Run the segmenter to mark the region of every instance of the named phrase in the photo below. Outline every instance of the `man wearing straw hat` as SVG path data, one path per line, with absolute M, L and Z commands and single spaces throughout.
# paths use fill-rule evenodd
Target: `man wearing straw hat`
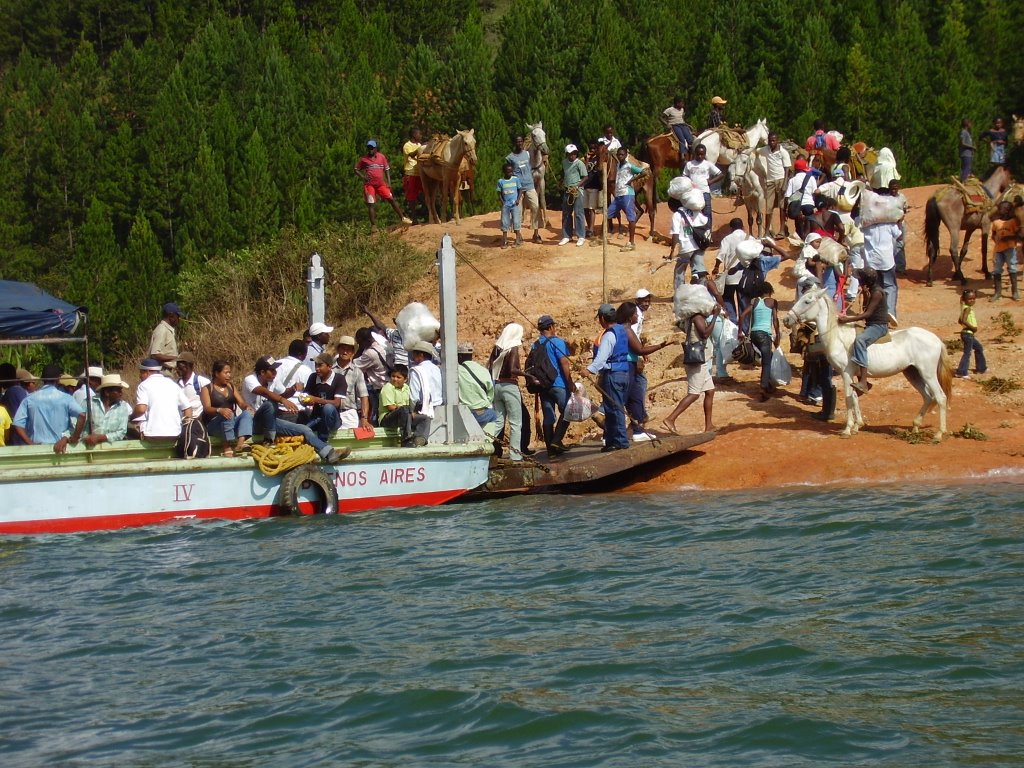
M 98 385 L 99 402 L 93 405 L 91 416 L 91 432 L 83 438 L 87 447 L 92 448 L 101 443 L 123 440 L 127 432 L 128 422 L 133 408 L 122 398 L 129 385 L 123 381 L 120 375 L 115 373 L 103 375 Z

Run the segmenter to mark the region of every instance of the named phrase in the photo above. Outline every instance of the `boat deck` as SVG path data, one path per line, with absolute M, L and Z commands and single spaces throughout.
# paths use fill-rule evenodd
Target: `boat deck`
M 476 499 L 516 494 L 537 493 L 581 492 L 600 489 L 616 482 L 623 483 L 641 479 L 654 468 L 654 464 L 673 457 L 679 457 L 692 448 L 715 439 L 716 432 L 679 436 L 661 436 L 650 442 L 633 443 L 629 449 L 602 453 L 601 443 L 583 443 L 574 447 L 567 453 L 557 457 L 549 457 L 544 450 L 521 462 L 492 458 L 488 480 L 486 484 L 466 494 L 463 499 Z

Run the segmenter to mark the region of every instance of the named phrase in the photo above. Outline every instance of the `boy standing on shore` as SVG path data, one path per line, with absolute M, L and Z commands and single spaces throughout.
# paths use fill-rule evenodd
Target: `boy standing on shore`
M 511 161 L 503 164 L 503 176 L 498 180 L 496 188 L 501 205 L 502 249 L 509 248 L 508 233 L 511 228 L 516 234 L 515 247 L 520 247 L 523 243 L 521 232 L 521 209 L 520 204 L 523 194 L 522 184 L 519 178 L 514 175 L 514 169 Z
M 974 310 L 974 305 L 976 301 L 976 292 L 971 289 L 964 289 L 961 295 L 961 307 L 958 322 L 961 327 L 961 338 L 963 346 L 963 354 L 955 373 L 957 378 L 969 379 L 968 369 L 973 349 L 975 360 L 975 369 L 977 373 L 984 373 L 988 370 L 982 346 L 976 339 L 976 335 L 978 328 Z

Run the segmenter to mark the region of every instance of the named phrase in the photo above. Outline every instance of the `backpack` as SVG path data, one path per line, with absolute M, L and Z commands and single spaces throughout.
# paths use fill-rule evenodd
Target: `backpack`
M 746 267 L 744 267 L 738 285 L 738 289 L 741 295 L 751 299 L 760 296 L 762 290 L 765 283 L 765 275 L 761 268 L 760 259 L 752 259 Z
M 542 337 L 531 349 L 527 356 L 524 368 L 526 375 L 526 388 L 529 393 L 536 394 L 547 391 L 558 378 L 558 372 L 552 363 L 547 350 L 547 345 L 550 340 L 550 337 Z
M 827 148 L 826 134 L 823 132 L 815 135 L 814 146 L 815 150 L 823 150 Z
M 210 442 L 205 427 L 200 418 L 191 418 L 184 421 L 182 430 L 174 447 L 174 453 L 177 458 L 190 459 L 200 459 L 209 457 L 211 452 Z

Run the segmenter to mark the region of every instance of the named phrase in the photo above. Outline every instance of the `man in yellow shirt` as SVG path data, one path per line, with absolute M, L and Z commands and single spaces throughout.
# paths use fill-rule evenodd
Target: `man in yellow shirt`
M 416 222 L 416 206 L 423 193 L 422 181 L 417 161 L 417 155 L 427 146 L 422 143 L 422 136 L 420 128 L 414 127 L 409 132 L 409 138 L 402 147 L 404 159 L 403 174 L 403 189 L 409 218 Z

